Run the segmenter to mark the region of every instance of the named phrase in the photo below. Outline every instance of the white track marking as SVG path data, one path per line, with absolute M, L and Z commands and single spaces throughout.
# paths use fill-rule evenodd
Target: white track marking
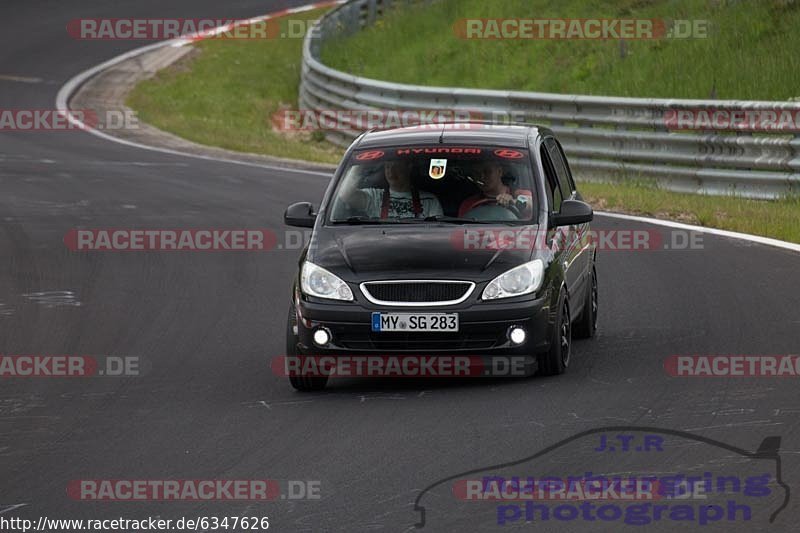
M 8 507 L 0 509 L 0 515 L 14 510 L 29 505 L 26 503 L 23 503 L 19 504 L 13 504 Z M 0 508 L 2 507 L 1 505 Z
M 37 83 L 42 83 L 43 79 L 35 77 L 31 77 L 11 75 L 0 75 L 0 81 L 8 81 L 15 82 L 36 84 Z
M 793 243 L 765 237 L 719 229 L 692 225 L 676 222 L 637 216 L 599 211 L 594 212 L 600 216 L 640 222 L 673 228 L 699 232 L 771 246 L 777 247 L 796 252 L 800 252 L 800 244 Z

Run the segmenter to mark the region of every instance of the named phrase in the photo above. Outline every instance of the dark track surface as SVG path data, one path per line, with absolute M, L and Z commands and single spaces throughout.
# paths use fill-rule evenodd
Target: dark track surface
M 269 370 L 268 358 L 283 353 L 286 306 L 298 252 L 232 253 L 71 253 L 61 240 L 70 228 L 268 228 L 281 232 L 283 207 L 298 199 L 319 202 L 327 180 L 319 175 L 267 170 L 135 150 L 79 132 L 0 132 L 0 354 L 58 354 L 139 355 L 153 366 L 146 375 L 137 379 L 0 380 L 0 512 L 12 504 L 28 504 L 1 516 L 80 518 L 269 515 L 274 531 L 402 531 L 419 519 L 412 506 L 421 489 L 449 475 L 524 457 L 580 431 L 608 425 L 643 425 L 689 431 L 753 451 L 766 435 L 782 436 L 783 480 L 800 491 L 800 390 L 797 379 L 680 379 L 666 377 L 661 362 L 670 354 L 798 354 L 800 330 L 800 254 L 706 235 L 704 251 L 605 252 L 599 259 L 601 325 L 595 340 L 576 342 L 570 372 L 557 378 L 504 381 L 336 381 L 325 393 L 299 394 Z M 0 108 L 53 108 L 57 89 L 74 74 L 144 42 L 74 42 L 65 31 L 66 21 L 80 17 L 245 17 L 284 8 L 280 2 L 203 0 L 115 2 L 101 1 L 74 2 L 5 0 L 0 8 L 0 75 L 42 78 L 38 84 L 0 80 Z M 250 503 L 88 503 L 69 500 L 64 490 L 71 479 L 274 479 L 321 480 L 321 501 Z M 795 498 L 773 524 L 726 524 L 725 530 L 794 530 L 800 515 Z M 79 305 L 42 305 L 23 295 L 46 291 L 71 291 Z M 649 457 L 649 470 L 679 468 L 693 449 Z M 598 217 L 596 226 L 635 229 L 652 226 Z M 561 465 L 564 476 L 592 462 L 587 455 Z M 718 466 L 732 460 L 729 453 L 718 452 Z M 620 530 L 614 523 L 593 530 Z

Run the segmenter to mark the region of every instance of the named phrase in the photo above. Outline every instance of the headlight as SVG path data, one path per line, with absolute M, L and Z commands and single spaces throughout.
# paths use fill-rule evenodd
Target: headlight
M 303 293 L 320 298 L 349 301 L 353 301 L 353 293 L 347 284 L 341 279 L 325 269 L 307 261 L 303 265 L 301 272 L 301 289 Z
M 544 265 L 541 259 L 536 259 L 507 271 L 494 279 L 485 288 L 482 295 L 482 300 L 488 300 L 518 296 L 535 292 L 542 284 L 544 273 Z

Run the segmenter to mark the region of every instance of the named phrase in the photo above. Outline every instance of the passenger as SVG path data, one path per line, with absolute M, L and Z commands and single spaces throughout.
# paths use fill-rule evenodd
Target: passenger
M 364 212 L 369 218 L 421 218 L 438 215 L 443 215 L 442 207 L 437 197 L 430 192 L 418 190 L 412 183 L 411 176 L 412 163 L 408 160 L 386 161 L 384 165 L 384 174 L 387 185 L 383 188 L 374 188 L 360 189 L 355 186 L 355 180 L 348 180 L 349 184 L 342 192 L 347 203 L 353 209 Z

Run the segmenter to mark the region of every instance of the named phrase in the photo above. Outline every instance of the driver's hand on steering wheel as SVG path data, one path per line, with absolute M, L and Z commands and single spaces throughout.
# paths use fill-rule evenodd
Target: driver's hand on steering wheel
M 504 206 L 510 205 L 514 202 L 514 198 L 511 194 L 503 193 L 496 196 L 496 200 L 497 204 Z

